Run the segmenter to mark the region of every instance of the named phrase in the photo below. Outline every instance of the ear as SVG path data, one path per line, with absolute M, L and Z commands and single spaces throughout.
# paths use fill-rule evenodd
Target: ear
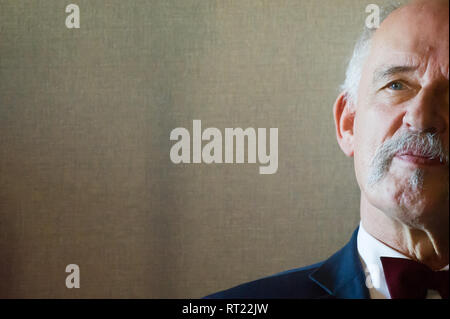
M 342 150 L 347 156 L 352 157 L 354 153 L 354 121 L 355 113 L 354 108 L 347 99 L 345 91 L 339 95 L 335 103 L 333 110 L 336 129 L 336 133 L 337 139 L 339 145 Z

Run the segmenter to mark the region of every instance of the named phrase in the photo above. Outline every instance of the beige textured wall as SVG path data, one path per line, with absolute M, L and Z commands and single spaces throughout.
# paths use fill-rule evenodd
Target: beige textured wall
M 336 144 L 331 109 L 344 75 L 345 63 L 366 16 L 365 6 L 374 1 L 340 0 L 245 1 L 201 0 L 166 1 L 78 0 L 69 1 L 45 0 L 28 1 L 0 0 L 0 298 L 73 298 L 195 298 L 270 274 L 322 260 L 345 244 L 359 220 L 358 188 L 354 179 L 352 161 L 343 155 Z M 170 131 L 177 127 L 191 128 L 193 119 L 201 119 L 203 127 L 277 127 L 279 131 L 279 169 L 275 175 L 258 175 L 258 164 L 174 164 L 169 160 Z M 65 28 L 65 6 L 71 2 L 79 4 L 81 12 L 81 29 Z M 81 270 L 81 289 L 65 288 L 65 265 L 77 263 Z

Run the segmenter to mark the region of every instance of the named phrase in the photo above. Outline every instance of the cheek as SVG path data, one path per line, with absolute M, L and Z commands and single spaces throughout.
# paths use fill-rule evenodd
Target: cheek
M 382 129 L 378 118 L 373 117 L 372 112 L 362 112 L 355 116 L 354 137 L 354 150 L 355 164 L 362 168 L 364 167 L 368 167 L 372 159 L 381 138 Z
M 374 145 L 375 135 L 374 137 L 376 131 L 373 126 L 373 122 L 367 121 L 365 114 L 359 114 L 355 116 L 354 129 L 354 162 L 355 176 L 359 185 L 361 190 L 365 189 L 372 159 L 376 146 Z
M 365 106 L 357 111 L 355 115 L 354 130 L 354 158 L 355 172 L 360 185 L 364 184 L 367 178 L 373 158 L 379 146 L 394 134 L 402 126 L 402 119 L 401 114 L 398 109 L 388 108 L 383 105 L 377 105 L 374 103 L 369 107 Z
M 385 103 L 379 103 L 373 102 L 361 109 L 361 111 L 355 114 L 355 154 L 358 150 L 361 154 L 358 156 L 371 160 L 377 148 L 378 147 L 389 138 L 393 136 L 403 125 L 403 118 L 405 113 L 401 107 L 394 107 L 390 106 Z

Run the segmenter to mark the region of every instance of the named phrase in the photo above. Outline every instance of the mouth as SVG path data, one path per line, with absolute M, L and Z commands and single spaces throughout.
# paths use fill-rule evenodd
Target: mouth
M 398 153 L 395 157 L 403 161 L 413 164 L 417 165 L 432 166 L 442 166 L 446 164 L 444 161 L 439 158 L 425 156 L 411 152 L 403 152 L 402 153 Z

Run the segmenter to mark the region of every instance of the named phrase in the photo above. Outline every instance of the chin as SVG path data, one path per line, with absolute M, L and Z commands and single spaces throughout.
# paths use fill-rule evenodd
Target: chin
M 446 223 L 448 227 L 449 203 L 449 191 L 448 180 L 444 182 L 426 175 L 420 183 L 416 184 L 410 182 L 412 175 L 405 174 L 400 179 L 387 176 L 376 185 L 368 189 L 366 193 L 370 202 L 388 216 L 401 222 L 413 228 L 421 229 L 442 226 L 438 224 Z

